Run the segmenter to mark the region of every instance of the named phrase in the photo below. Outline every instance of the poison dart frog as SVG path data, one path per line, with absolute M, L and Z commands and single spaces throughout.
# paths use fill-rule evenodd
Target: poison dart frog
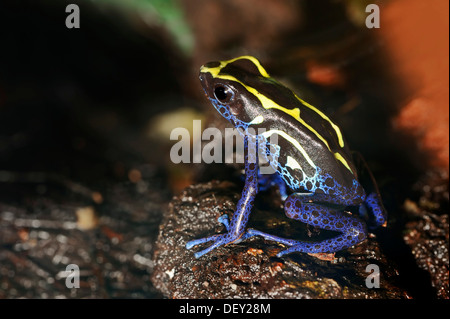
M 226 228 L 226 233 L 216 234 L 209 237 L 189 241 L 186 245 L 187 250 L 204 243 L 211 242 L 210 246 L 194 254 L 196 259 L 220 246 L 239 242 L 253 236 L 260 236 L 267 240 L 274 241 L 288 247 L 278 253 L 278 257 L 295 252 L 312 253 L 331 253 L 348 248 L 361 242 L 367 237 L 368 231 L 364 217 L 369 215 L 373 226 L 385 226 L 387 218 L 376 184 L 366 165 L 361 165 L 362 159 L 350 151 L 339 127 L 323 112 L 302 99 L 292 91 L 270 76 L 257 59 L 251 56 L 242 56 L 230 60 L 210 62 L 201 67 L 199 77 L 206 95 L 218 112 L 235 126 L 244 137 L 245 156 L 245 184 L 235 212 L 230 221 L 227 215 L 222 215 L 219 220 Z M 256 195 L 263 184 L 276 182 L 280 187 L 280 193 L 285 196 L 284 206 L 285 214 L 290 218 L 319 228 L 338 232 L 335 237 L 315 242 L 284 238 L 246 227 Z M 262 154 L 274 169 L 273 177 L 260 179 L 258 158 Z M 368 186 L 361 184 L 358 177 L 360 166 L 370 175 Z M 286 186 L 293 192 L 289 195 L 283 194 Z M 356 208 L 356 213 L 352 214 L 346 209 L 350 207 Z M 273 143 L 271 138 L 276 136 L 277 144 Z

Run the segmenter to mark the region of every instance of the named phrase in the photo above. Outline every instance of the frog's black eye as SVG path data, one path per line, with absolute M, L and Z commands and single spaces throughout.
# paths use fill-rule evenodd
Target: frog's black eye
M 223 104 L 228 102 L 234 97 L 234 93 L 232 89 L 224 85 L 217 85 L 214 89 L 214 95 L 217 100 L 221 103 Z

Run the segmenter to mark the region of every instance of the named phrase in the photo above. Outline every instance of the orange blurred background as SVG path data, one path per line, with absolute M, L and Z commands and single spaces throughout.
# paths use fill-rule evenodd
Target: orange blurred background
M 403 79 L 410 93 L 394 123 L 399 128 L 407 130 L 416 136 L 422 150 L 435 152 L 431 163 L 448 171 L 449 161 L 449 0 L 433 0 L 429 1 L 415 0 L 398 0 L 387 4 L 381 12 L 381 19 L 380 36 L 386 43 L 391 59 L 391 65 L 396 66 L 392 72 L 398 73 L 398 78 Z

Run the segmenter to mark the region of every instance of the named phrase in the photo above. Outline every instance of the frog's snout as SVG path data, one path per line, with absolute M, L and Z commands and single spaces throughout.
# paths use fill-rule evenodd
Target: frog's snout
M 210 85 L 212 77 L 212 75 L 208 72 L 204 72 L 200 71 L 199 76 L 200 81 L 204 91 L 207 96 L 210 96 L 211 94 L 211 89 Z

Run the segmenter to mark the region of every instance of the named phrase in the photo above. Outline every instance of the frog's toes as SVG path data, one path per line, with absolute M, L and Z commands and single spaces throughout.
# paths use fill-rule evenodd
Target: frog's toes
M 209 237 L 198 239 L 190 241 L 186 244 L 186 249 L 190 249 L 195 246 L 201 244 L 211 241 L 213 241 L 213 242 L 209 247 L 194 254 L 195 258 L 198 258 L 218 247 L 234 242 L 240 238 L 235 238 L 227 233 L 225 234 L 214 235 Z
M 222 215 L 216 220 L 221 223 L 226 227 L 226 228 L 228 232 L 230 224 L 229 222 L 229 218 L 227 214 L 223 214 L 225 215 Z
M 188 250 L 194 247 L 195 246 L 211 241 L 215 239 L 218 235 L 213 235 L 213 236 L 202 238 L 197 239 L 187 242 L 185 246 Z

